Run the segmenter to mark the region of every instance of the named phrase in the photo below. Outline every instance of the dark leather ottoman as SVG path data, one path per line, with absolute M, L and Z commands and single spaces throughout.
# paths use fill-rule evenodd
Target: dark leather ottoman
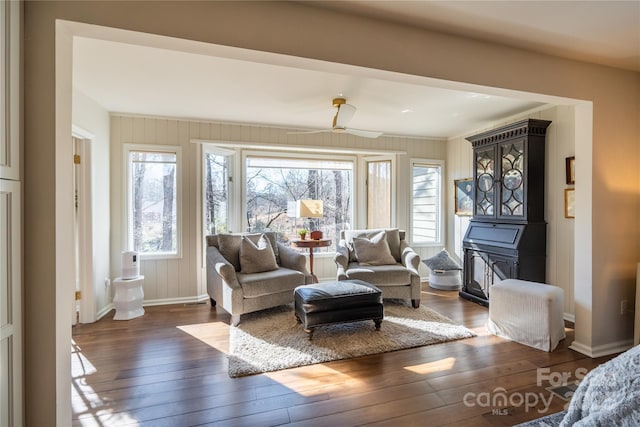
M 375 286 L 360 280 L 350 280 L 346 281 L 328 282 L 296 287 L 294 291 L 294 302 L 296 319 L 303 324 L 304 329 L 308 334 L 309 340 L 312 340 L 314 328 L 318 326 L 340 323 L 367 320 L 374 320 L 375 329 L 379 331 L 383 315 L 382 292 Z

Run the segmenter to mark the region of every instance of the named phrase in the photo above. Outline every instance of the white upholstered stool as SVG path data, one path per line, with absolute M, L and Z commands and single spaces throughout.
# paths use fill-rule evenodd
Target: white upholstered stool
M 561 288 L 546 284 L 513 279 L 506 279 L 491 286 L 489 302 L 489 318 L 487 326 L 490 333 L 545 351 L 552 351 L 557 345 L 560 340 L 565 338 L 563 314 L 563 301 L 564 293 Z

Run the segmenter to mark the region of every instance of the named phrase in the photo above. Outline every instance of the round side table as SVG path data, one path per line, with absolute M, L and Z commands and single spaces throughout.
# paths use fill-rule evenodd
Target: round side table
M 116 278 L 113 282 L 115 289 L 115 293 L 113 301 L 116 311 L 114 316 L 114 320 L 128 320 L 144 315 L 144 310 L 142 304 L 144 296 L 143 288 L 144 276 L 139 276 L 132 279 L 124 279 L 120 277 Z

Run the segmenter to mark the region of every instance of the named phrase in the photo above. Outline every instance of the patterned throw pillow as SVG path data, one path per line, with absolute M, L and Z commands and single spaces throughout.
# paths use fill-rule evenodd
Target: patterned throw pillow
M 462 270 L 462 268 L 455 260 L 451 258 L 446 249 L 442 249 L 439 253 L 434 256 L 423 261 L 423 262 L 429 269 L 434 270 L 441 270 L 445 271 L 458 270 Z
M 267 237 L 263 233 L 255 244 L 252 239 L 246 236 L 242 236 L 239 253 L 240 257 L 241 273 L 247 274 L 271 271 L 278 269 L 278 267 L 273 249 Z
M 360 264 L 367 265 L 387 265 L 396 264 L 396 260 L 391 253 L 386 237 L 384 229 L 369 239 L 365 237 L 353 237 L 353 243 L 357 260 Z

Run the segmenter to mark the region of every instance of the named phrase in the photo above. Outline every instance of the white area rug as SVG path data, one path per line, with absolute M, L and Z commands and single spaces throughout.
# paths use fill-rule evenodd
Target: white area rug
M 301 325 L 295 318 L 292 306 L 286 306 L 254 313 L 243 315 L 239 327 L 230 326 L 229 361 L 229 377 L 237 377 L 336 360 L 433 344 L 475 336 L 475 333 L 432 310 L 424 306 L 415 309 L 400 302 L 396 303 L 385 301 L 384 316 L 380 331 L 375 331 L 374 321 L 364 321 L 319 327 L 315 329 L 312 342 L 309 340 Z

